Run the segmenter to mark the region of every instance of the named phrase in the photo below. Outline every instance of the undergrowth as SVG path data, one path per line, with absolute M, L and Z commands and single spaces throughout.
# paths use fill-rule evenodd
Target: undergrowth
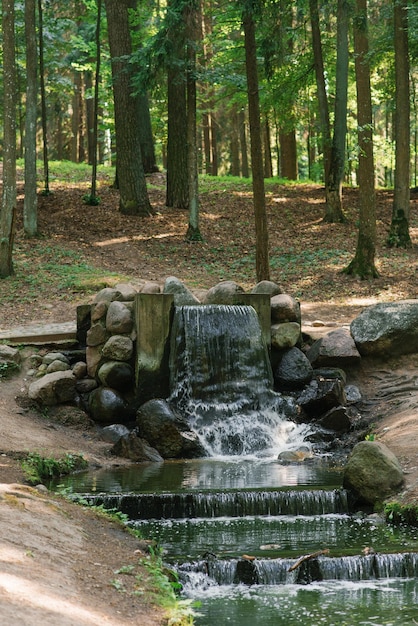
M 62 459 L 56 459 L 48 457 L 44 457 L 37 453 L 30 453 L 22 462 L 22 468 L 24 472 L 26 481 L 30 484 L 35 485 L 52 478 L 67 475 L 76 471 L 81 470 L 86 468 L 88 464 L 82 455 L 67 453 Z

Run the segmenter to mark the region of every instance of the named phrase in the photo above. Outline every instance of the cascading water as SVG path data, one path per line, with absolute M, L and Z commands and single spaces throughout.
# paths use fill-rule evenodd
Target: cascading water
M 173 323 L 170 356 L 170 402 L 187 418 L 189 425 L 198 435 L 209 456 L 222 456 L 229 455 L 275 457 L 283 450 L 299 447 L 308 428 L 297 425 L 286 417 L 294 414 L 295 408 L 290 400 L 273 391 L 273 378 L 267 349 L 256 313 L 252 306 L 207 305 L 203 306 L 182 306 L 176 308 Z

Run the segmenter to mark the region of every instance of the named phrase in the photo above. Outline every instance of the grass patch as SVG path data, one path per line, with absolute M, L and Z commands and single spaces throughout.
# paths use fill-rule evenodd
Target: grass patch
M 66 299 L 73 294 L 92 294 L 107 286 L 114 284 L 125 279 L 121 275 L 96 268 L 86 262 L 81 253 L 43 242 L 34 242 L 29 250 L 16 244 L 14 254 L 14 262 L 15 274 L 0 282 L 0 296 L 3 301 L 23 301 L 23 292 L 26 303 L 36 299 L 49 298 L 52 284 L 56 287 L 54 297 L 58 300 Z M 39 260 L 35 266 L 33 260 L 34 256 Z
M 59 459 L 44 457 L 37 453 L 30 453 L 22 462 L 22 468 L 24 472 L 26 481 L 31 485 L 35 485 L 52 478 L 67 475 L 79 470 L 86 469 L 88 464 L 82 455 L 67 453 L 63 458 Z
M 408 504 L 404 505 L 397 502 L 390 502 L 385 505 L 384 512 L 386 521 L 394 525 L 407 525 L 417 527 L 418 525 L 418 504 Z

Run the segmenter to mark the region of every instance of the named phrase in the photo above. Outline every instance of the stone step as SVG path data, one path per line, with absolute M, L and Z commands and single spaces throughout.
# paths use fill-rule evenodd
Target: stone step
M 67 345 L 76 343 L 76 322 L 54 323 L 41 323 L 18 326 L 11 329 L 0 329 L 0 340 L 13 345 L 17 345 L 21 344 L 28 345 L 52 345 L 50 344 Z

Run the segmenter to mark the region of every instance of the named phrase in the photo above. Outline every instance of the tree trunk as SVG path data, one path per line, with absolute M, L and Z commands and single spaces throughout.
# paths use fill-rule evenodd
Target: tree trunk
M 346 221 L 342 207 L 342 184 L 344 175 L 345 155 L 345 146 L 347 126 L 348 69 L 348 10 L 348 0 L 338 0 L 337 19 L 337 51 L 336 74 L 336 86 L 334 116 L 334 126 L 330 160 L 330 166 L 328 182 L 326 189 L 326 209 L 324 221 L 329 223 Z
M 248 178 L 250 174 L 249 171 L 248 155 L 247 138 L 246 128 L 245 113 L 244 109 L 241 109 L 239 113 L 240 144 L 241 156 L 241 172 L 243 177 Z
M 2 23 L 3 81 L 3 181 L 2 202 L 0 214 L 0 278 L 5 278 L 13 274 L 13 265 L 12 256 L 15 230 L 16 208 L 16 95 L 17 91 L 15 51 L 15 23 L 14 0 L 2 0 Z
M 296 130 L 292 129 L 289 131 L 280 130 L 280 157 L 281 169 L 280 173 L 281 177 L 291 180 L 297 180 L 298 175 L 297 160 L 297 149 L 295 131 Z
M 96 55 L 95 84 L 94 82 L 93 112 L 92 127 L 91 132 L 92 136 L 91 149 L 92 168 L 91 189 L 90 196 L 88 200 L 88 204 L 93 206 L 98 204 L 99 200 L 96 195 L 97 173 L 98 147 L 98 123 L 99 101 L 99 88 L 100 78 L 101 56 L 100 34 L 101 24 L 102 0 L 97 0 L 97 8 L 96 31 L 95 35 Z
M 409 84 L 408 16 L 408 0 L 394 0 L 394 34 L 395 62 L 395 81 L 396 85 L 395 102 L 395 179 L 391 226 L 387 245 L 408 248 L 412 246 L 409 231 L 410 197 L 410 107 Z
M 169 30 L 167 35 L 172 44 L 172 54 L 169 60 L 167 97 L 168 105 L 167 179 L 166 184 L 166 206 L 184 209 L 189 209 L 188 165 L 187 161 L 188 155 L 187 143 L 185 139 L 187 135 L 187 98 L 186 91 L 185 26 L 182 0 L 170 0 L 169 7 L 173 14 L 178 16 L 175 22 Z
M 34 237 L 38 232 L 37 207 L 37 181 L 36 158 L 37 102 L 37 62 L 36 17 L 36 0 L 25 0 L 25 31 L 26 53 L 26 102 L 24 167 L 25 171 L 24 210 L 23 215 L 25 236 Z
M 158 172 L 158 167 L 156 161 L 154 141 L 151 120 L 148 95 L 145 93 L 141 93 L 138 97 L 140 138 L 142 159 L 144 171 L 147 174 Z
M 326 87 L 320 28 L 319 21 L 318 0 L 309 0 L 311 26 L 312 32 L 312 42 L 317 90 L 318 105 L 321 131 L 323 159 L 324 177 L 325 185 L 328 186 L 328 180 L 330 157 L 330 148 L 331 144 L 330 131 L 330 125 L 328 101 L 326 91 Z
M 357 247 L 354 259 L 344 271 L 348 274 L 353 275 L 362 279 L 375 278 L 379 275 L 375 265 L 376 225 L 376 204 L 374 179 L 373 136 L 373 125 L 371 97 L 369 51 L 367 21 L 367 0 L 356 0 L 356 12 L 354 20 L 354 42 L 357 100 L 358 139 L 359 149 L 358 178 L 360 202 L 359 229 Z
M 261 130 L 257 62 L 257 56 L 254 19 L 251 13 L 246 11 L 243 16 L 243 23 L 245 42 L 245 51 L 250 130 L 253 197 L 255 220 L 256 248 L 256 273 L 258 281 L 269 280 L 270 276 L 269 261 L 269 248 L 265 196 L 263 162 Z
M 43 141 L 43 155 L 44 177 L 44 186 L 43 195 L 49 195 L 50 192 L 49 187 L 49 173 L 48 150 L 47 125 L 46 100 L 45 75 L 44 66 L 44 48 L 43 25 L 43 17 L 42 0 L 38 0 L 39 39 L 39 66 L 40 82 L 41 104 L 42 135 Z
M 266 115 L 264 122 L 263 134 L 264 144 L 264 178 L 271 178 L 273 175 L 271 148 L 270 127 L 268 118 Z
M 105 0 L 110 50 L 112 61 L 112 68 L 115 120 L 116 144 L 116 163 L 120 196 L 120 211 L 125 214 L 143 216 L 151 215 L 152 211 L 148 196 L 140 146 L 140 137 L 137 113 L 138 109 L 137 98 L 134 94 L 132 89 L 130 64 L 128 60 L 131 54 L 131 39 L 129 25 L 128 9 L 130 4 L 129 0 Z
M 73 71 L 73 79 L 74 91 L 72 97 L 72 108 L 71 131 L 72 136 L 71 139 L 71 160 L 77 164 L 78 160 L 79 146 L 78 148 L 79 135 L 78 131 L 79 127 L 80 111 L 80 102 L 81 80 L 81 74 L 77 71 Z
M 199 226 L 199 204 L 198 181 L 197 138 L 196 107 L 196 56 L 197 14 L 196 0 L 190 0 L 186 10 L 187 40 L 187 56 L 188 60 L 187 77 L 187 139 L 188 153 L 187 158 L 188 162 L 189 216 L 189 223 L 186 238 L 189 241 L 202 241 L 202 237 Z
M 240 176 L 239 144 L 239 126 L 237 110 L 237 106 L 234 105 L 231 112 L 231 149 L 230 147 L 231 159 L 230 172 L 232 176 Z

